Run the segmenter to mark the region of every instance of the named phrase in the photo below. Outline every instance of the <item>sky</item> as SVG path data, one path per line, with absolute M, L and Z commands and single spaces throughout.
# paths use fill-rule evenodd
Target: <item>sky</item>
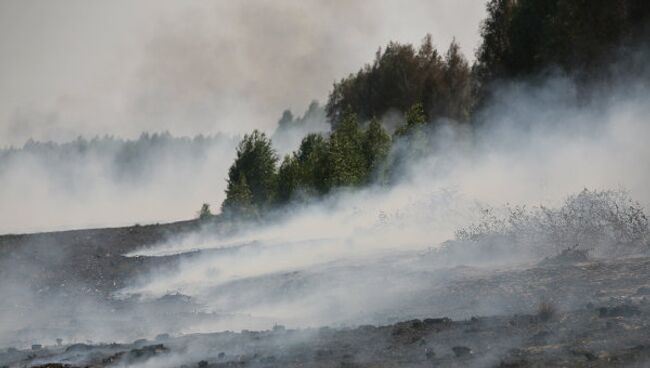
M 79 136 L 112 135 L 128 138 L 137 137 L 142 131 L 168 131 L 175 135 L 186 135 L 245 132 L 255 128 L 271 131 L 284 109 L 289 108 L 300 115 L 312 99 L 325 101 L 333 83 L 371 61 L 378 47 L 391 40 L 418 44 L 426 33 L 432 34 L 435 45 L 444 52 L 454 37 L 471 60 L 479 40 L 478 29 L 485 12 L 483 0 L 422 0 L 398 1 L 380 0 L 335 1 L 295 0 L 212 1 L 148 0 L 133 1 L 63 0 L 59 1 L 31 0 L 12 1 L 0 0 L 0 147 L 21 146 L 27 139 L 69 141 Z

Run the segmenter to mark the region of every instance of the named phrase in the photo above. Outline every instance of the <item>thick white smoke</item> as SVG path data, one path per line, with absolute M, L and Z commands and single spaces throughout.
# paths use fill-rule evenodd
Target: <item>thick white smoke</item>
M 210 203 L 217 212 L 223 198 L 228 167 L 234 158 L 238 137 L 217 136 L 213 137 L 175 138 L 167 134 L 142 135 L 139 140 L 127 141 L 109 138 L 89 140 L 78 140 L 58 146 L 52 143 L 29 142 L 21 149 L 0 151 L 0 234 L 48 231 L 97 227 L 108 227 L 176 221 L 194 218 L 202 203 Z
M 646 187 L 650 173 L 650 149 L 645 141 L 650 129 L 646 116 L 650 113 L 649 95 L 646 88 L 615 90 L 586 104 L 580 102 L 571 81 L 556 77 L 543 85 L 514 84 L 502 87 L 498 99 L 485 114 L 486 123 L 475 132 L 444 122 L 439 124 L 433 154 L 416 162 L 405 170 L 400 184 L 387 188 L 375 187 L 354 191 L 343 191 L 321 202 L 293 209 L 270 224 L 251 227 L 234 236 L 218 236 L 201 233 L 135 252 L 131 256 L 157 256 L 201 251 L 198 256 L 184 258 L 179 269 L 155 271 L 121 293 L 157 297 L 173 291 L 189 295 L 211 311 L 218 311 L 228 317 L 213 324 L 191 327 L 184 331 L 232 328 L 267 328 L 275 323 L 299 326 L 375 323 L 430 314 L 451 314 L 456 317 L 499 312 L 499 305 L 491 304 L 470 306 L 427 302 L 423 296 L 441 286 L 440 265 L 431 256 L 421 257 L 455 235 L 454 231 L 477 219 L 479 206 L 511 204 L 559 206 L 565 197 L 587 188 L 598 190 L 624 188 L 647 209 L 650 199 Z M 456 263 L 491 264 L 518 261 L 512 257 L 502 260 L 490 258 L 482 259 L 461 252 Z M 523 254 L 519 261 L 531 261 L 530 255 Z

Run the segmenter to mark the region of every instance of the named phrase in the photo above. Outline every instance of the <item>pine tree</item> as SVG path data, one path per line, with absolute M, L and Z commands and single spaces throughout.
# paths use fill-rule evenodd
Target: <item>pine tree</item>
M 253 195 L 247 183 L 246 176 L 244 175 L 240 175 L 237 182 L 233 183 L 229 183 L 228 189 L 226 189 L 226 198 L 222 204 L 222 212 L 227 216 L 245 219 L 249 219 L 257 217 L 257 211 L 253 203 Z
M 459 122 L 465 122 L 469 121 L 471 111 L 473 107 L 471 72 L 467 61 L 461 53 L 459 46 L 454 39 L 450 45 L 445 58 L 444 75 L 444 80 L 446 88 L 444 90 L 444 112 L 440 115 Z
M 311 194 L 325 194 L 329 189 L 329 182 L 328 178 L 329 174 L 328 168 L 329 156 L 329 148 L 327 140 L 321 135 L 316 133 L 312 133 L 307 135 L 302 141 L 300 146 L 295 155 L 297 161 L 300 167 L 302 189 Z
M 198 213 L 198 219 L 201 220 L 206 220 L 213 216 L 213 215 L 210 209 L 210 205 L 207 203 L 203 203 Z
M 390 147 L 390 137 L 383 128 L 377 119 L 373 117 L 364 135 L 363 144 L 363 148 L 366 164 L 366 169 L 368 173 L 382 174 L 377 171 L 380 171 L 388 154 Z
M 358 123 L 356 114 L 350 111 L 348 111 L 332 133 L 330 138 L 329 147 L 329 181 L 332 186 L 345 186 L 361 184 L 365 179 L 367 175 L 366 164 L 362 149 L 363 135 Z
M 289 202 L 295 194 L 301 187 L 301 170 L 298 160 L 294 157 L 286 155 L 278 171 L 278 175 L 277 192 L 275 198 L 277 204 L 285 204 Z
M 275 190 L 276 180 L 276 165 L 278 158 L 276 153 L 272 146 L 271 140 L 267 138 L 265 134 L 255 130 L 249 135 L 245 135 L 238 147 L 235 161 L 229 169 L 227 196 L 234 186 L 241 185 L 242 176 L 251 194 L 251 204 L 258 210 L 264 210 L 267 206 L 271 204 Z

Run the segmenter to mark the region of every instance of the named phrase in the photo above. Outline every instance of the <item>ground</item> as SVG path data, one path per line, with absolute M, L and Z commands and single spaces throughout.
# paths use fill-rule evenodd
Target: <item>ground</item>
M 15 339 L 3 341 L 0 352 L 0 367 L 97 367 L 120 366 L 181 367 L 542 367 L 552 366 L 573 367 L 642 367 L 650 365 L 650 257 L 639 256 L 616 259 L 588 259 L 584 257 L 567 257 L 497 269 L 457 266 L 445 270 L 448 279 L 419 294 L 413 310 L 401 315 L 414 315 L 420 318 L 382 324 L 290 329 L 280 326 L 264 331 L 245 331 L 196 334 L 163 334 L 131 342 L 99 343 L 62 340 L 36 341 L 28 339 L 34 329 L 18 328 L 8 331 Z M 65 291 L 68 301 L 91 297 L 112 303 L 112 313 L 131 307 L 130 301 L 115 301 L 109 296 L 150 267 L 174 267 L 179 257 L 123 257 L 125 253 L 143 246 L 154 244 L 171 235 L 195 230 L 200 226 L 195 221 L 175 224 L 0 237 L 0 274 L 4 285 L 17 283 L 40 293 L 39 303 L 62 302 L 55 297 Z M 186 314 L 183 308 L 192 303 L 181 295 L 171 295 L 156 304 L 155 318 L 172 319 L 179 325 L 195 319 L 220 317 Z M 30 259 L 29 266 L 19 274 L 10 266 Z M 38 318 L 38 308 L 29 304 L 29 318 Z M 6 299 L 2 308 L 17 308 Z M 425 264 L 432 255 L 423 253 L 421 261 Z M 3 316 L 17 317 L 16 309 Z M 500 306 L 493 310 L 480 305 Z M 309 277 L 291 274 L 285 277 Z

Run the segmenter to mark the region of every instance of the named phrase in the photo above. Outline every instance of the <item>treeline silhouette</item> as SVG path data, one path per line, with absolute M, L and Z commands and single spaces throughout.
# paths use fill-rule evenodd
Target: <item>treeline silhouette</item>
M 29 140 L 21 147 L 0 149 L 0 177 L 18 167 L 36 167 L 49 173 L 49 178 L 59 178 L 74 185 L 75 180 L 87 173 L 86 167 L 97 171 L 103 176 L 118 182 L 135 184 L 150 179 L 160 163 L 172 160 L 181 163 L 190 164 L 194 162 L 203 162 L 215 147 L 232 147 L 236 145 L 232 137 L 223 135 L 186 137 L 174 137 L 168 132 L 161 133 L 142 133 L 138 139 L 128 140 L 107 136 L 88 139 L 81 137 L 67 143 L 45 142 Z
M 225 215 L 253 218 L 261 216 L 264 212 L 292 201 L 302 201 L 325 195 L 336 188 L 360 186 L 372 182 L 391 182 L 401 163 L 421 156 L 431 145 L 436 126 L 442 122 L 472 126 L 477 123 L 477 114 L 488 102 L 497 85 L 504 81 L 542 78 L 553 73 L 572 78 L 582 87 L 589 88 L 590 84 L 612 78 L 610 63 L 630 55 L 639 45 L 646 46 L 650 35 L 650 0 L 489 0 L 487 4 L 487 17 L 480 26 L 482 42 L 476 52 L 476 59 L 472 66 L 464 57 L 455 41 L 442 54 L 435 48 L 430 35 L 426 36 L 419 47 L 391 42 L 383 49 L 377 51 L 374 61 L 334 84 L 324 109 L 332 131 L 307 134 L 296 151 L 280 160 L 271 141 L 265 134 L 255 131 L 244 137 L 237 149 L 237 156 L 228 173 L 227 196 L 221 207 Z M 301 119 L 299 125 L 288 110 L 280 121 L 279 132 L 290 125 L 303 126 L 307 123 Z M 397 121 L 396 126 L 382 126 L 379 121 Z

